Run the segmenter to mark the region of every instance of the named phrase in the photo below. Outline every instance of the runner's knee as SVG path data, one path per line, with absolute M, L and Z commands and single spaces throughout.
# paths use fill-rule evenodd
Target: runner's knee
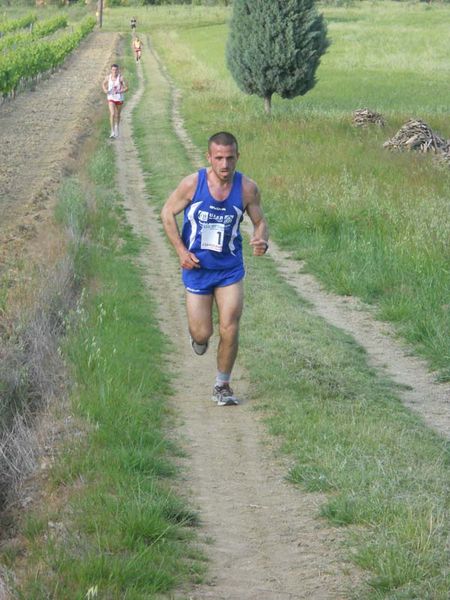
M 232 342 L 237 338 L 239 331 L 239 318 L 222 323 L 220 323 L 219 330 L 220 336 L 222 340 Z
M 211 327 L 203 325 L 198 325 L 194 326 L 190 326 L 189 329 L 191 337 L 199 344 L 205 344 L 210 338 L 213 332 Z

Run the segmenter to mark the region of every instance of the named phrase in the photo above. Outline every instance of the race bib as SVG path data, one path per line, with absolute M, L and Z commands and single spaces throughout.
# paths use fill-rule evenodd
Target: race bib
M 225 227 L 223 223 L 206 223 L 202 225 L 201 236 L 201 248 L 210 250 L 218 252 L 222 251 L 225 232 Z

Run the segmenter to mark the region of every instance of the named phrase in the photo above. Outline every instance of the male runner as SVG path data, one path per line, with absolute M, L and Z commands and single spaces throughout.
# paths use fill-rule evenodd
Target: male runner
M 118 65 L 114 63 L 111 67 L 111 73 L 103 80 L 102 88 L 107 97 L 108 104 L 110 115 L 110 119 L 111 131 L 110 138 L 119 138 L 119 129 L 121 109 L 124 101 L 124 94 L 128 89 L 128 87 L 123 79 Z
M 143 44 L 139 37 L 136 37 L 133 41 L 133 42 L 132 46 L 135 53 L 136 61 L 137 62 L 139 61 L 141 57 L 142 49 Z
M 250 243 L 256 256 L 264 255 L 268 248 L 268 228 L 261 208 L 259 188 L 253 181 L 236 170 L 236 166 L 239 156 L 237 140 L 231 133 L 219 132 L 209 138 L 207 157 L 210 166 L 184 178 L 165 203 L 161 215 L 164 228 L 179 257 L 186 294 L 187 315 L 192 348 L 197 355 L 205 354 L 213 330 L 212 315 L 213 301 L 216 302 L 219 318 L 219 342 L 217 358 L 217 374 L 212 396 L 219 406 L 234 405 L 239 403 L 230 386 L 231 375 L 238 349 L 239 322 L 243 307 L 243 279 L 245 274 L 242 252 L 242 240 L 239 228 L 245 210 L 249 216 L 254 228 Z M 175 216 L 184 210 L 184 218 L 181 236 Z

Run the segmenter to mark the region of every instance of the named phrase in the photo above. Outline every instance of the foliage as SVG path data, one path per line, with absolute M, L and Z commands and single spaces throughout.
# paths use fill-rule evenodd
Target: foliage
M 208 6 L 229 6 L 232 4 L 232 0 L 104 0 L 106 5 L 110 7 L 124 7 L 128 6 L 132 7 L 147 6 L 162 6 L 185 5 Z
M 64 16 L 58 16 L 44 21 L 38 21 L 30 31 L 25 33 L 23 32 L 6 35 L 0 38 L 0 52 L 10 48 L 17 47 L 23 44 L 30 43 L 41 37 L 45 37 L 53 33 L 59 29 L 67 27 L 67 18 Z
M 73 33 L 69 33 L 54 41 L 37 41 L 31 47 L 25 45 L 0 55 L 0 92 L 4 95 L 15 91 L 21 80 L 31 78 L 56 67 L 63 62 L 65 58 L 94 27 L 97 21 L 92 17 L 86 17 Z
M 234 0 L 227 51 L 228 66 L 240 89 L 249 94 L 255 94 L 265 99 L 266 112 L 270 112 L 271 97 L 275 92 L 284 98 L 290 98 L 307 93 L 315 84 L 315 73 L 322 55 L 329 44 L 326 35 L 326 26 L 322 16 L 318 14 L 313 0 Z
M 34 13 L 30 13 L 20 18 L 8 20 L 4 21 L 0 23 L 0 35 L 4 35 L 11 32 L 30 26 L 31 24 L 37 21 L 37 17 Z

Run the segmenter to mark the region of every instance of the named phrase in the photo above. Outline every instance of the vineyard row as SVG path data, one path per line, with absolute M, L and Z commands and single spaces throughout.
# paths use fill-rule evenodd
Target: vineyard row
M 57 17 L 36 23 L 30 31 L 10 34 L 0 38 L 0 53 L 8 49 L 17 48 L 25 44 L 34 42 L 36 39 L 48 36 L 60 29 L 67 27 L 68 22 L 66 16 L 57 16 Z
M 4 96 L 15 93 L 20 83 L 35 77 L 40 74 L 54 69 L 62 63 L 66 57 L 95 26 L 96 20 L 92 17 L 86 17 L 72 33 L 68 33 L 55 40 L 50 41 L 38 40 L 31 44 L 0 54 L 0 93 Z
M 20 18 L 16 19 L 7 20 L 0 22 L 0 37 L 8 33 L 19 30 L 29 26 L 33 23 L 37 21 L 37 15 L 30 13 Z

